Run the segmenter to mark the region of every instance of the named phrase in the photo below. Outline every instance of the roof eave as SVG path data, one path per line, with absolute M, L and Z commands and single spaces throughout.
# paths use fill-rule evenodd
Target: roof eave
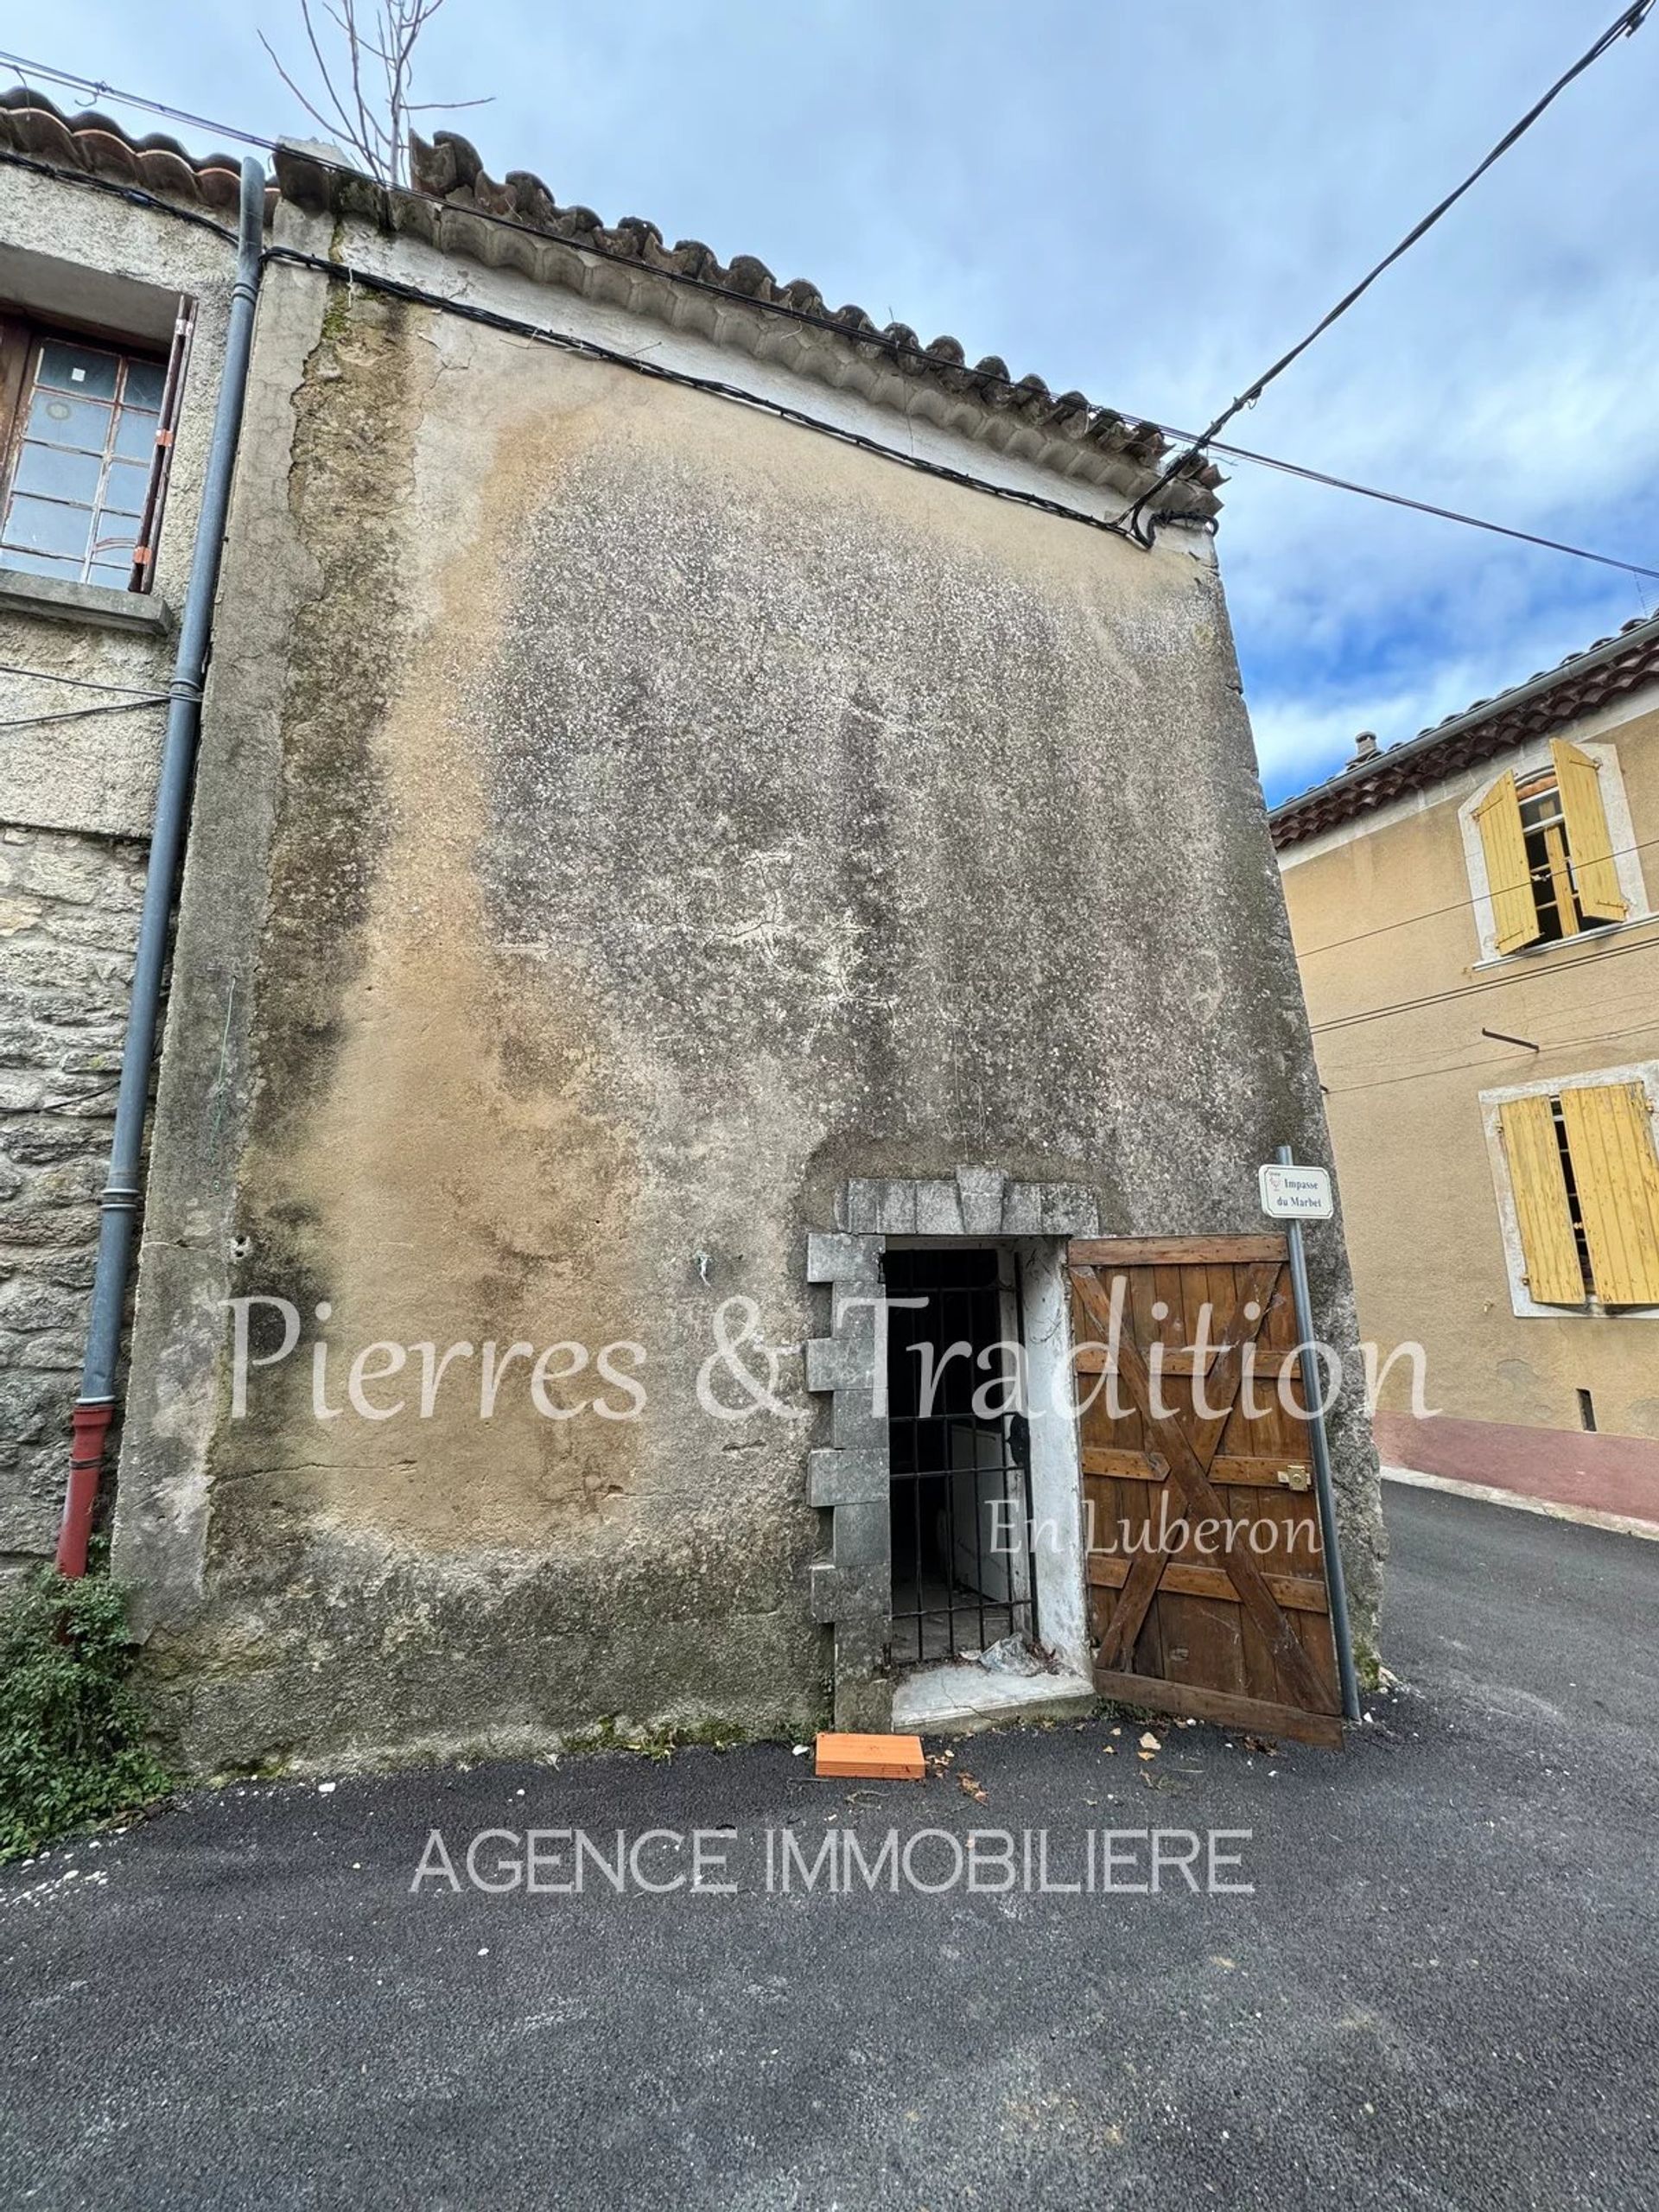
M 1629 627 L 1540 674 L 1376 756 L 1373 760 L 1281 802 L 1268 812 L 1268 827 L 1275 847 L 1283 849 L 1376 808 L 1410 790 L 1422 788 L 1472 762 L 1496 754 L 1532 732 L 1513 729 L 1514 720 L 1558 694 L 1568 694 L 1559 719 L 1567 721 L 1579 710 L 1571 697 L 1590 678 L 1625 659 L 1632 664 L 1630 686 L 1659 679 L 1659 615 Z M 1481 744 L 1482 732 L 1489 733 L 1490 743 Z
M 804 279 L 781 283 L 757 257 L 741 255 L 726 265 L 697 240 L 667 245 L 654 225 L 631 217 L 607 226 L 588 208 L 560 207 L 538 177 L 516 171 L 499 182 L 488 177 L 467 140 L 439 132 L 432 144 L 413 140 L 414 187 L 388 188 L 291 141 L 278 146 L 275 166 L 283 196 L 304 211 L 368 221 L 393 234 L 415 236 L 438 251 L 517 272 L 697 334 L 870 397 L 1060 476 L 1104 488 L 1128 504 L 1145 497 L 1165 520 L 1208 524 L 1220 512 L 1213 464 L 1160 486 L 1172 449 L 1155 424 L 1128 419 L 1074 392 L 1055 395 L 1034 375 L 1015 381 L 995 356 L 971 365 L 957 340 L 942 336 L 926 346 L 905 325 L 880 326 L 855 305 L 832 309 Z

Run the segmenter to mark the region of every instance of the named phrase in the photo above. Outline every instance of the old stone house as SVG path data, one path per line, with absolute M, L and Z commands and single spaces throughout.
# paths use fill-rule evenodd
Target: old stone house
M 1193 1681 L 1205 1637 L 1259 1698 L 1314 1665 L 1322 1596 L 1290 1576 L 1268 1629 L 1208 1566 L 1125 1622 L 1125 1560 L 1086 1561 L 1084 1489 L 1156 1479 L 1150 1431 L 1087 1446 L 1065 1394 L 1077 1266 L 1131 1248 L 1149 1313 L 1192 1281 L 1277 1264 L 1257 1208 L 1256 1169 L 1281 1142 L 1325 1157 L 1319 1096 L 1215 560 L 1213 477 L 1163 478 L 1158 432 L 822 299 L 811 286 L 556 202 L 534 177 L 488 178 L 462 140 L 443 137 L 390 194 L 307 147 L 279 150 L 218 609 L 156 1108 L 115 1513 L 115 1569 L 131 1587 L 151 1687 L 197 1762 L 537 1741 L 613 1725 L 790 1728 L 930 1712 L 912 1669 L 1012 1638 L 1039 1641 L 1053 1671 L 1010 1695 L 1088 1694 L 1107 1624 L 1125 1669 Z M 1047 1417 L 970 1408 L 959 1375 L 934 1417 L 908 1401 L 903 1329 L 883 1351 L 872 1301 L 885 1293 L 988 1374 L 1018 1345 Z M 1362 1643 L 1375 1634 L 1378 1529 L 1370 1432 L 1351 1389 L 1331 1423 L 1352 1599 Z M 1340 1352 L 1353 1348 L 1347 1268 L 1335 1227 L 1311 1243 L 1316 1323 Z M 1282 1436 L 1226 1464 L 1305 1516 Z M 1051 1541 L 993 1558 L 985 1532 L 1020 1489 Z M 1149 547 L 1115 526 L 1141 500 L 1158 520 Z M 47 158 L 92 165 L 80 118 Z

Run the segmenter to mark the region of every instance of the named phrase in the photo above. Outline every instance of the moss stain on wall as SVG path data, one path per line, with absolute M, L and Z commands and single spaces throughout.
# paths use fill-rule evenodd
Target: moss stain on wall
M 467 672 L 488 657 L 499 602 L 489 586 L 521 492 L 520 457 L 503 450 L 476 503 L 480 535 L 447 550 L 429 600 L 412 550 L 421 530 L 419 458 L 442 362 L 416 313 L 336 291 L 297 404 L 292 500 L 317 569 L 317 590 L 296 636 L 285 734 L 285 773 L 256 1020 L 259 1087 L 243 1184 L 243 1224 L 252 1243 L 239 1288 L 290 1297 L 332 1348 L 322 1403 L 343 1405 L 353 1354 L 372 1342 L 474 1347 L 448 1363 L 422 1419 L 420 1366 L 363 1386 L 368 1403 L 404 1409 L 385 1421 L 315 1418 L 310 1363 L 301 1355 L 261 1383 L 264 1415 L 245 1433 L 223 1424 L 220 1538 L 262 1546 L 276 1526 L 376 1534 L 391 1548 L 543 1550 L 553 1535 L 627 1484 L 630 1430 L 617 1423 L 548 1421 L 531 1402 L 531 1360 L 508 1348 L 570 1339 L 596 1346 L 637 1326 L 630 1305 L 606 1293 L 607 1262 L 625 1227 L 631 1187 L 626 1146 L 601 1110 L 605 1056 L 572 978 L 491 942 L 479 881 L 479 742 L 467 696 Z M 504 1377 L 490 1418 L 481 1418 L 485 1343 L 494 1343 Z

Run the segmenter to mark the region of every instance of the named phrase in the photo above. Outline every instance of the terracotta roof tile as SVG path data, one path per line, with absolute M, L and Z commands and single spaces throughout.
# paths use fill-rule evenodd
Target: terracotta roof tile
M 68 116 L 29 86 L 15 86 L 0 92 L 0 145 L 53 166 L 137 187 L 160 196 L 190 203 L 234 219 L 238 201 L 241 156 L 217 152 L 198 160 L 170 137 L 157 133 L 134 139 L 114 119 L 93 111 Z
M 304 208 L 356 215 L 492 266 L 504 266 L 715 340 L 961 432 L 1013 456 L 1136 499 L 1150 490 L 1171 449 L 1156 424 L 1131 421 L 1072 391 L 1056 395 L 1034 374 L 1014 379 L 998 356 L 969 365 L 959 340 L 944 334 L 924 345 L 914 330 L 896 321 L 882 327 L 856 304 L 833 308 L 807 279 L 779 280 L 758 257 L 740 254 L 726 264 L 702 241 L 665 242 L 656 225 L 632 216 L 608 226 L 589 207 L 560 205 L 540 178 L 521 170 L 492 180 L 472 145 L 458 134 L 438 132 L 430 143 L 411 137 L 412 188 L 391 189 L 296 143 L 277 147 L 275 190 Z M 129 185 L 233 219 L 239 190 L 240 157 L 219 152 L 198 159 L 163 134 L 136 138 L 99 112 L 65 115 L 31 87 L 0 92 L 0 145 L 51 166 Z M 1206 522 L 1218 512 L 1219 469 L 1205 461 L 1182 471 L 1153 502 L 1164 517 Z
M 1634 618 L 1612 635 L 1566 656 L 1561 662 L 1461 711 L 1281 803 L 1268 816 L 1273 842 L 1281 849 L 1497 755 L 1659 678 L 1659 616 Z
M 656 225 L 632 216 L 608 226 L 589 207 L 560 205 L 541 178 L 518 170 L 494 181 L 467 140 L 441 131 L 430 141 L 411 138 L 412 188 L 391 190 L 317 160 L 299 146 L 279 146 L 276 168 L 284 194 L 303 207 L 367 217 L 438 246 L 616 303 L 837 382 L 859 383 L 874 397 L 966 432 L 985 444 L 1136 499 L 1149 488 L 1170 449 L 1155 424 L 1132 422 L 1071 391 L 1055 396 L 1039 376 L 1014 379 L 1001 359 L 988 356 L 971 366 L 959 341 L 946 334 L 925 344 L 907 325 L 880 326 L 858 305 L 832 308 L 807 279 L 780 280 L 758 257 L 741 254 L 725 264 L 701 240 L 666 243 Z M 1218 512 L 1219 470 L 1202 463 L 1163 490 L 1154 504 L 1165 516 L 1205 520 Z M 831 350 L 802 344 L 807 328 L 820 329 L 835 340 L 840 367 L 824 360 Z M 848 353 L 864 369 L 861 378 L 844 374 Z

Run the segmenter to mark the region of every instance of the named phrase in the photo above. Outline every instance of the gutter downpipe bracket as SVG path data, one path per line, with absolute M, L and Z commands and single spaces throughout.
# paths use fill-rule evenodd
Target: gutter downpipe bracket
M 84 1574 L 106 1440 L 117 1407 L 115 1383 L 141 1180 L 143 1136 L 174 893 L 188 830 L 204 678 L 248 378 L 263 254 L 266 181 L 263 165 L 249 157 L 242 164 L 237 264 L 221 375 L 188 589 L 181 612 L 134 967 L 107 1179 L 100 1201 L 99 1237 L 80 1388 L 73 1414 L 70 1469 L 56 1554 L 57 1571 L 72 1579 Z

